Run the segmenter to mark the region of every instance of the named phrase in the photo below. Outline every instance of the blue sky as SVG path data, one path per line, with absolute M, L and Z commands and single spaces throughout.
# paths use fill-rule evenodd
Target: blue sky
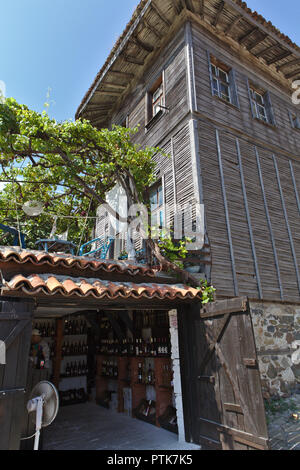
M 1 13 L 0 26 L 1 55 L 0 64 L 0 79 L 6 83 L 6 96 L 12 96 L 21 102 L 38 111 L 42 111 L 46 100 L 47 90 L 51 89 L 50 99 L 51 103 L 49 114 L 59 120 L 73 119 L 78 105 L 104 62 L 115 42 L 125 27 L 139 0 L 56 0 L 0 0 Z M 283 9 L 282 0 L 248 0 L 248 6 L 261 14 L 295 42 L 300 45 L 300 4 L 299 0 L 285 0 Z

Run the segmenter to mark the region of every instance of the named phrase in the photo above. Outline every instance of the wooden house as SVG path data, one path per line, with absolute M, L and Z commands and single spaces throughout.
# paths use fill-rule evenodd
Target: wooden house
M 140 128 L 134 140 L 141 145 L 159 146 L 171 156 L 170 160 L 158 157 L 157 185 L 152 190 L 162 194 L 158 207 L 169 226 L 173 214 L 164 213 L 164 204 L 196 202 L 204 205 L 206 236 L 206 273 L 216 289 L 218 299 L 244 295 L 250 297 L 263 385 L 273 393 L 285 393 L 299 381 L 299 367 L 292 362 L 291 355 L 299 337 L 300 323 L 300 201 L 299 197 L 300 183 L 300 109 L 292 99 L 294 81 L 300 78 L 300 48 L 274 26 L 239 0 L 142 0 L 78 108 L 76 118 L 86 118 L 100 128 L 116 124 Z M 97 228 L 97 235 L 105 235 L 108 226 L 104 217 Z

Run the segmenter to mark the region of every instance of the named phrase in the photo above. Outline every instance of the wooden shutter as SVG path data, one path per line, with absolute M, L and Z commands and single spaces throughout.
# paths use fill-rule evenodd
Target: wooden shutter
M 276 122 L 274 114 L 270 96 L 270 93 L 267 91 L 264 96 L 265 103 L 266 107 L 267 116 L 268 116 L 269 123 L 275 126 L 276 126 Z
M 234 69 L 231 69 L 229 73 L 229 77 L 230 87 L 231 94 L 232 104 L 239 108 L 240 108 L 238 95 L 236 83 L 236 73 Z
M 0 365 L 0 450 L 18 450 L 20 447 L 20 441 L 23 421 L 26 410 L 24 397 L 25 397 L 30 344 L 32 327 L 32 303 L 11 301 L 0 298 L 0 340 L 5 342 L 6 350 L 6 365 Z
M 196 305 L 188 308 L 179 310 L 179 339 L 183 401 L 186 437 L 187 441 L 202 445 L 202 449 L 245 450 L 265 450 L 269 449 L 267 427 L 253 330 L 248 298 L 234 298 L 228 300 L 214 302 L 202 308 Z
M 212 67 L 211 62 L 210 53 L 209 51 L 205 51 L 207 52 L 208 65 L 209 69 L 209 74 L 211 87 L 211 91 L 212 95 L 214 95 L 213 82 L 213 78 Z
M 247 85 L 248 93 L 250 104 L 251 111 L 252 115 L 253 118 L 257 117 L 256 114 L 252 100 L 250 86 L 249 80 L 247 78 Z

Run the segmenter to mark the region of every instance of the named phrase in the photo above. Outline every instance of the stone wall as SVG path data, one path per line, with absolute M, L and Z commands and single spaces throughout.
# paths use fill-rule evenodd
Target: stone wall
M 281 396 L 285 396 L 295 390 L 300 382 L 300 362 L 299 358 L 300 348 L 300 305 L 260 302 L 251 302 L 250 305 L 258 356 L 262 382 L 263 393 L 266 398 L 274 395 Z

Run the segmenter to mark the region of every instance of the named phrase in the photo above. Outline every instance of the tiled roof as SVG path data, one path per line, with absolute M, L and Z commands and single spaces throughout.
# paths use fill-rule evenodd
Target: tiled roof
M 196 300 L 201 302 L 201 291 L 182 284 L 174 284 L 173 278 L 166 278 L 150 267 L 139 265 L 132 265 L 122 261 L 101 261 L 68 255 L 25 250 L 12 247 L 0 247 L 0 276 L 1 295 L 13 297 L 28 296 L 38 298 L 47 296 L 51 301 L 51 297 L 94 299 L 110 301 L 131 299 L 132 300 L 146 299 L 151 300 L 191 301 Z M 130 282 L 132 277 L 135 282 Z
M 91 296 L 97 299 L 106 299 L 110 300 L 123 299 L 140 299 L 145 298 L 150 300 L 154 299 L 179 300 L 193 300 L 199 298 L 201 301 L 201 291 L 181 284 L 171 285 L 146 283 L 138 284 L 126 282 L 117 282 L 105 281 L 97 279 L 77 278 L 56 275 L 56 276 L 44 274 L 42 275 L 34 274 L 27 276 L 20 274 L 15 276 L 9 281 L 4 281 L 2 288 L 4 293 L 8 293 L 11 295 L 19 291 L 25 294 L 35 296 L 39 294 L 49 296 L 53 296 L 59 294 L 65 297 L 77 296 L 85 298 Z
M 139 275 L 155 277 L 155 270 L 150 267 L 143 265 L 133 265 L 125 261 L 105 260 L 100 260 L 70 255 L 43 252 L 39 251 L 34 251 L 22 250 L 12 247 L 0 247 L 0 262 L 4 262 L 7 263 L 12 261 L 19 264 L 31 263 L 32 265 L 39 266 L 47 265 L 52 267 L 71 268 L 76 268 L 82 271 L 89 270 L 96 272 L 127 274 L 134 276 Z

